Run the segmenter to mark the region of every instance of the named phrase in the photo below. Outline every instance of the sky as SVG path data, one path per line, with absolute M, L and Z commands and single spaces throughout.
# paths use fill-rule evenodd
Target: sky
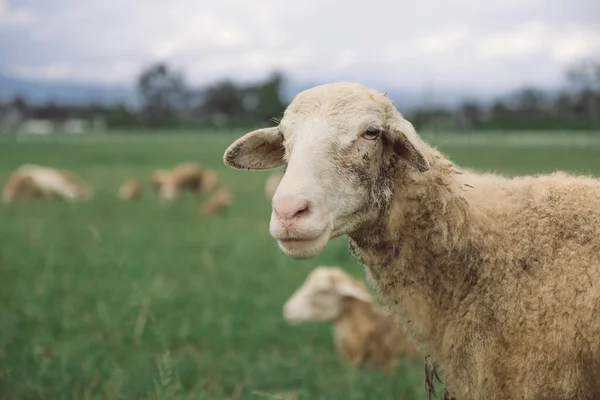
M 110 84 L 133 84 L 139 71 L 150 63 L 164 60 L 184 72 L 189 82 L 198 85 L 224 78 L 245 82 L 263 78 L 275 69 L 282 70 L 297 82 L 324 82 L 350 80 L 378 87 L 401 87 L 418 89 L 423 87 L 472 88 L 484 91 L 500 91 L 523 85 L 556 86 L 563 82 L 565 68 L 583 57 L 600 58 L 600 0 L 507 0 L 492 2 L 477 0 L 387 0 L 299 0 L 295 1 L 257 0 L 0 0 L 0 71 L 22 77 L 47 80 Z

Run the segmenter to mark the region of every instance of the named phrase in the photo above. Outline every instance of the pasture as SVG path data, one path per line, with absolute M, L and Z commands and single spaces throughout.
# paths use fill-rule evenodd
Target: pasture
M 88 203 L 70 204 L 59 201 L 33 201 L 0 207 L 0 398 L 5 399 L 406 399 L 424 399 L 424 368 L 404 362 L 392 376 L 371 370 L 353 371 L 337 358 L 328 325 L 287 326 L 281 315 L 282 304 L 316 265 L 339 265 L 364 280 L 362 268 L 348 252 L 346 238 L 334 239 L 316 260 L 296 261 L 283 256 L 267 232 L 271 206 L 264 196 L 264 184 L 269 172 L 236 171 L 222 166 L 223 151 L 238 135 L 192 135 L 167 133 L 148 136 L 128 134 L 56 139 L 0 139 L 0 182 L 4 183 L 12 170 L 23 163 L 36 163 L 72 170 L 93 186 L 95 195 Z M 463 166 L 512 174 L 548 172 L 558 169 L 600 176 L 600 135 L 514 133 L 510 135 L 422 136 Z M 159 204 L 151 189 L 150 176 L 155 168 L 167 167 L 183 161 L 193 161 L 218 170 L 221 182 L 236 195 L 232 206 L 221 215 L 205 216 L 197 211 L 201 198 L 188 194 L 172 204 Z M 119 202 L 115 195 L 121 183 L 130 178 L 142 180 L 145 189 L 140 201 Z

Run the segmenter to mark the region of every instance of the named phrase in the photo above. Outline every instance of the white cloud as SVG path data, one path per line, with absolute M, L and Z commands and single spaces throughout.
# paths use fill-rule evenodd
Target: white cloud
M 565 64 L 573 62 L 585 57 L 600 56 L 600 30 L 594 31 L 584 30 L 576 26 L 567 26 L 560 30 L 554 29 L 550 26 L 536 21 L 523 24 L 516 29 L 502 32 L 485 37 L 480 42 L 478 46 L 478 54 L 482 60 L 499 60 L 504 61 L 512 59 L 521 59 L 526 58 L 530 60 L 532 56 L 540 56 L 548 58 L 558 64 Z
M 417 40 L 417 48 L 419 52 L 426 55 L 431 54 L 449 53 L 462 43 L 464 43 L 468 38 L 470 32 L 468 27 L 464 26 L 460 26 L 441 31 L 434 34 L 423 37 Z
M 356 62 L 358 57 L 355 51 L 350 49 L 346 49 L 342 51 L 337 53 L 334 59 L 333 65 L 339 68 L 343 68 L 351 65 Z
M 36 20 L 32 12 L 22 9 L 12 9 L 8 4 L 7 0 L 0 0 L 0 28 L 15 28 L 29 26 Z
M 346 2 L 341 13 L 338 0 L 305 0 L 299 2 L 228 0 L 129 0 L 125 2 L 118 0 L 25 0 L 28 8 L 15 8 L 0 0 L 0 26 L 11 26 L 0 39 L 3 68 L 21 75 L 49 79 L 85 80 L 116 83 L 133 83 L 140 69 L 156 60 L 166 60 L 184 71 L 191 82 L 197 84 L 228 77 L 245 80 L 261 78 L 274 69 L 283 69 L 294 78 L 312 82 L 327 80 L 359 80 L 364 82 L 418 88 L 431 82 L 438 86 L 497 88 L 528 82 L 552 84 L 560 80 L 566 63 L 600 52 L 600 27 L 592 16 L 600 11 L 598 0 L 580 0 L 577 5 L 569 0 L 506 0 L 502 2 L 484 3 L 477 0 L 425 0 L 416 7 L 410 1 L 372 0 L 368 2 L 353 0 Z M 35 20 L 35 29 L 25 27 Z
M 156 44 L 149 46 L 151 54 L 156 58 L 163 59 L 174 57 L 183 52 L 194 50 L 198 43 L 207 42 L 211 42 L 215 45 L 225 48 L 233 48 L 243 45 L 247 43 L 247 36 L 239 29 L 229 24 L 212 13 L 203 13 L 197 18 L 189 20 L 190 22 L 173 28 L 170 32 L 166 32 L 161 35 Z
M 478 52 L 482 59 L 486 60 L 493 59 L 503 59 L 516 58 L 533 55 L 542 51 L 549 38 L 549 30 L 545 24 L 536 21 L 525 23 L 516 29 L 491 35 L 482 39 L 479 45 Z
M 264 42 L 266 46 L 274 48 L 277 48 L 283 46 L 286 42 L 286 37 L 283 33 L 276 31 L 272 31 L 268 36 L 264 38 Z
M 296 48 L 275 53 L 267 51 L 254 51 L 240 56 L 241 66 L 262 70 L 268 70 L 280 67 L 285 67 L 292 68 L 308 60 L 311 54 L 310 49 L 305 47 L 303 48 Z M 237 63 L 235 57 L 229 67 L 234 67 Z
M 558 61 L 564 63 L 568 63 L 586 57 L 591 57 L 600 54 L 600 33 L 586 32 L 577 32 L 560 38 L 554 42 L 551 51 L 553 58 Z

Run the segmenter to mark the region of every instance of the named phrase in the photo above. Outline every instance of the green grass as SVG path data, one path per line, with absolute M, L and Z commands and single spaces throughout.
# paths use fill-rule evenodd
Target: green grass
M 87 203 L 69 204 L 58 201 L 37 201 L 0 207 L 0 399 L 266 399 L 278 393 L 294 393 L 298 399 L 423 399 L 423 368 L 405 363 L 391 376 L 369 370 L 357 373 L 340 361 L 333 347 L 331 332 L 327 325 L 288 326 L 281 317 L 281 306 L 316 264 L 337 264 L 363 279 L 362 267 L 348 254 L 346 238 L 334 239 L 319 258 L 300 262 L 283 256 L 268 233 L 270 206 L 263 193 L 266 172 L 234 171 L 222 166 L 222 153 L 235 136 L 155 136 L 150 139 L 123 135 L 92 138 L 0 140 L 0 182 L 4 182 L 12 170 L 22 163 L 36 163 L 74 170 L 95 187 L 95 197 Z M 600 140 L 593 136 L 527 141 L 528 134 L 495 137 L 471 135 L 431 138 L 460 165 L 512 174 L 546 172 L 557 169 L 600 175 Z M 159 204 L 150 191 L 149 179 L 152 169 L 190 160 L 218 169 L 223 183 L 235 192 L 235 202 L 225 214 L 209 217 L 196 212 L 200 200 L 188 194 L 172 205 Z M 135 177 L 145 182 L 145 197 L 138 202 L 122 203 L 115 196 L 121 181 Z

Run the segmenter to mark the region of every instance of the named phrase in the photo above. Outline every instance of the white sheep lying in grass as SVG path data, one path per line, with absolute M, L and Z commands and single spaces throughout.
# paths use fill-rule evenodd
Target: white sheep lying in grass
M 88 200 L 92 195 L 92 191 L 86 183 L 80 178 L 68 171 L 32 164 L 25 164 L 18 168 L 9 178 L 4 187 L 2 197 L 4 203 L 10 203 L 18 200 L 30 198 L 48 198 L 57 197 L 67 201 Z
M 423 357 L 413 344 L 406 340 L 401 330 L 384 311 L 380 309 L 364 284 L 351 276 L 338 267 L 321 266 L 314 269 L 303 283 L 286 302 L 283 308 L 284 318 L 292 325 L 314 322 L 324 322 L 331 323 L 334 331 L 335 345 L 341 357 L 353 365 L 361 367 L 367 364 L 371 364 L 383 370 L 394 370 L 397 366 L 401 356 L 423 361 Z
M 233 193 L 228 189 L 224 187 L 218 187 L 212 194 L 204 203 L 200 204 L 198 208 L 201 213 L 208 214 L 217 214 L 228 208 L 232 204 L 233 200 Z
M 315 87 L 299 94 L 288 107 L 278 126 L 256 130 L 235 141 L 224 153 L 224 162 L 233 168 L 270 169 L 286 165 L 287 170 L 273 198 L 270 232 L 286 255 L 302 260 L 318 256 L 332 237 L 348 235 L 352 250 L 366 267 L 367 276 L 398 323 L 442 369 L 449 394 L 460 400 L 473 399 L 600 399 L 600 179 L 563 173 L 509 178 L 491 174 L 461 173 L 444 155 L 424 142 L 384 94 L 355 83 L 339 83 Z
M 152 182 L 155 190 L 160 200 L 165 201 L 169 201 L 178 197 L 182 191 L 188 190 L 194 192 L 199 192 L 203 187 L 204 171 L 200 165 L 192 162 L 186 162 L 179 164 L 168 170 L 160 169 L 154 171 L 152 177 Z M 210 181 L 215 181 L 216 177 L 212 172 L 209 177 Z M 216 182 L 209 183 L 214 186 Z
M 206 168 L 202 170 L 202 177 L 200 186 L 201 190 L 207 193 L 212 192 L 217 186 L 219 182 L 217 173 L 214 169 Z

